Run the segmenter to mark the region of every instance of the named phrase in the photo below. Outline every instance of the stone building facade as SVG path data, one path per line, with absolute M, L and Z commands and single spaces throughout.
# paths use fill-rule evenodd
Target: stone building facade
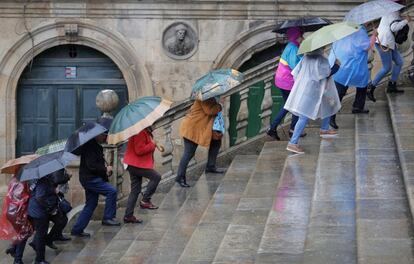
M 335 22 L 343 19 L 344 14 L 354 6 L 365 1 L 336 1 L 318 0 L 314 1 L 284 0 L 161 0 L 89 0 L 17 1 L 1 0 L 0 5 L 0 103 L 0 164 L 18 154 L 16 146 L 19 135 L 19 106 L 24 103 L 17 97 L 22 75 L 28 67 L 37 62 L 33 59 L 53 48 L 65 45 L 83 46 L 98 51 L 111 60 L 119 70 L 126 88 L 129 101 L 145 95 L 157 95 L 177 102 L 186 99 L 190 94 L 192 84 L 201 76 L 210 70 L 223 67 L 239 68 L 255 54 L 272 46 L 278 41 L 283 42 L 282 37 L 270 32 L 276 23 L 288 18 L 311 15 L 325 17 Z M 178 127 L 172 127 L 172 139 L 177 141 L 179 146 Z M 107 88 L 106 82 L 95 82 L 103 88 Z M 62 71 L 73 69 L 62 67 Z M 5 184 L 4 178 L 1 185 Z

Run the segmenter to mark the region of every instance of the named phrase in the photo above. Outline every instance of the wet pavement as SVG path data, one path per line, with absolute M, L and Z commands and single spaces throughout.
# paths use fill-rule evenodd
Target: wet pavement
M 137 209 L 136 213 L 145 223 L 136 225 L 129 224 L 118 227 L 104 227 L 98 222 L 91 222 L 87 230 L 93 234 L 91 238 L 74 238 L 71 242 L 58 244 L 59 250 L 46 249 L 47 260 L 58 264 L 81 263 L 117 263 L 128 264 L 151 263 L 157 264 L 168 263 L 244 263 L 333 264 L 337 263 L 352 264 L 393 264 L 414 263 L 413 250 L 413 226 L 409 200 L 413 200 L 414 166 L 414 88 L 401 95 L 382 97 L 375 104 L 369 103 L 370 115 L 351 115 L 349 109 L 345 109 L 338 115 L 339 135 L 336 139 L 320 139 L 317 123 L 313 122 L 307 130 L 308 135 L 299 142 L 307 153 L 303 155 L 292 155 L 285 150 L 287 141 L 266 142 L 260 155 L 238 155 L 233 161 L 225 174 L 205 174 L 191 179 L 192 188 L 181 188 L 171 182 L 158 190 L 152 200 L 161 207 L 157 210 Z M 34 251 L 28 246 L 24 259 L 25 263 L 33 263 Z M 12 258 L 3 256 L 1 263 L 12 263 Z M 4 251 L 8 242 L 0 242 L 0 250 Z M 119 220 L 123 215 L 123 208 L 118 211 Z

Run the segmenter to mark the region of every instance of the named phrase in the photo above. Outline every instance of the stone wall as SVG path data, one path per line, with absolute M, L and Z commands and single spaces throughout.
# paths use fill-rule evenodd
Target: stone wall
M 16 125 L 16 94 L 17 84 L 21 73 L 33 57 L 47 49 L 59 45 L 72 43 L 92 47 L 107 55 L 118 65 L 127 83 L 130 100 L 145 95 L 158 95 L 174 101 L 180 101 L 188 97 L 192 83 L 205 73 L 213 68 L 226 67 L 238 67 L 253 54 L 274 44 L 277 36 L 270 31 L 278 21 L 288 18 L 309 15 L 317 15 L 336 21 L 341 20 L 346 12 L 354 6 L 365 1 L 329 1 L 319 0 L 315 1 L 233 0 L 178 0 L 174 1 L 158 0 L 133 0 L 39 1 L 31 2 L 2 0 L 0 4 L 0 110 L 0 163 L 15 156 Z M 183 55 L 168 54 L 168 40 L 171 36 L 171 26 L 181 22 L 187 25 L 187 30 L 194 34 L 193 50 Z M 179 153 L 181 146 L 181 142 L 178 136 L 178 124 L 172 127 L 172 138 Z M 197 159 L 204 158 L 205 152 L 197 152 Z M 5 186 L 7 179 L 1 178 L 0 185 Z

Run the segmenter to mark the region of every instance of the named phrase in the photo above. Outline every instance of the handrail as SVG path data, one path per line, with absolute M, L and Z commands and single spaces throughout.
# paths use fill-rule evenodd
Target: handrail
M 226 97 L 246 89 L 256 83 L 259 79 L 263 79 L 268 78 L 274 75 L 274 69 L 278 66 L 279 57 L 269 60 L 250 69 L 243 73 L 245 77 L 242 83 L 234 87 L 221 96 Z M 165 113 L 164 116 L 157 120 L 152 126 L 154 130 L 181 118 L 186 114 L 187 110 L 191 107 L 193 100 L 187 99 L 180 102 L 175 103 L 172 108 Z

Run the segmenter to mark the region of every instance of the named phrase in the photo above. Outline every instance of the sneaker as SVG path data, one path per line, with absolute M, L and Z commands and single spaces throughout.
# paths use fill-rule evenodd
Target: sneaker
M 401 90 L 397 88 L 397 86 L 396 82 L 391 82 L 391 80 L 388 84 L 388 86 L 386 92 L 389 93 L 404 93 L 404 90 Z
M 73 232 L 72 230 L 71 235 L 73 236 L 85 238 L 87 238 L 91 237 L 91 234 L 90 233 L 82 232 Z
M 158 209 L 158 206 L 154 205 L 151 201 L 146 202 L 144 201 L 140 201 L 140 207 L 143 209 L 149 209 L 151 210 Z
M 320 133 L 320 137 L 324 138 L 328 138 L 337 136 L 338 134 L 339 133 L 335 130 L 331 129 L 327 130 L 321 130 Z
M 287 146 L 286 150 L 299 154 L 303 154 L 305 153 L 303 149 L 297 144 L 293 144 L 289 143 Z
M 134 216 L 127 216 L 129 217 L 124 217 L 123 221 L 125 222 L 123 223 L 140 223 L 144 222 L 142 220 L 137 218 Z
M 278 136 L 277 131 L 269 128 L 266 132 L 268 136 L 269 136 L 274 139 L 278 141 L 280 141 L 280 137 Z

